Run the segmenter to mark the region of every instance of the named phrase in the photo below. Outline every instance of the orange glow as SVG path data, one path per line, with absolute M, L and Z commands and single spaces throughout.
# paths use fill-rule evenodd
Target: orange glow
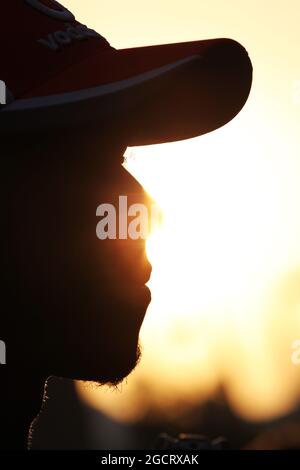
M 161 206 L 165 222 L 148 240 L 148 254 L 154 268 L 150 284 L 153 300 L 148 310 L 141 334 L 143 353 L 142 362 L 118 392 L 103 388 L 99 390 L 80 383 L 78 389 L 85 400 L 121 420 L 134 420 L 143 416 L 151 406 L 166 413 L 177 414 L 177 404 L 189 406 L 207 398 L 222 384 L 225 388 L 231 405 L 240 415 L 255 420 L 279 415 L 288 411 L 298 400 L 300 389 L 300 368 L 291 363 L 291 343 L 300 337 L 300 128 L 300 95 L 297 91 L 300 79 L 300 58 L 298 47 L 300 40 L 299 20 L 300 6 L 298 0 L 279 1 L 221 0 L 200 1 L 154 0 L 146 5 L 135 0 L 125 2 L 109 2 L 69 0 L 64 2 L 83 21 L 94 27 L 117 47 L 128 47 L 165 42 L 175 42 L 212 37 L 231 37 L 241 42 L 249 52 L 254 66 L 254 83 L 249 101 L 238 117 L 225 127 L 213 133 L 190 141 L 158 146 L 128 149 L 126 166 L 140 181 Z M 116 16 L 116 3 L 120 11 Z

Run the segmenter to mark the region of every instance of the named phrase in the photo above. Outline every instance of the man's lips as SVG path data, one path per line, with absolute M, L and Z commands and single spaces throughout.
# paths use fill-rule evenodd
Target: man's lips
M 148 301 L 148 305 L 150 304 L 152 296 L 151 298 L 151 291 L 148 286 L 144 285 L 143 287 L 142 285 L 142 291 L 144 292 L 146 301 Z
M 133 308 L 136 309 L 140 310 L 141 314 L 145 315 L 147 309 L 151 301 L 151 292 L 149 288 L 145 285 L 135 285 L 127 288 L 124 299 L 127 302 L 132 305 Z
M 149 288 L 145 285 L 142 285 L 136 294 L 136 300 L 140 314 L 140 319 L 141 323 L 143 322 L 149 305 L 151 301 L 151 292 Z
M 147 284 L 149 281 L 151 277 L 152 269 L 152 267 L 150 263 L 146 266 L 148 267 L 145 269 L 142 283 L 145 284 Z
M 121 270 L 112 274 L 116 274 L 109 277 L 109 282 L 107 286 L 107 291 L 112 293 L 114 297 L 118 298 L 124 302 L 132 305 L 132 307 L 140 307 L 146 310 L 151 301 L 151 292 L 147 284 L 151 278 L 152 268 L 151 264 L 147 263 L 142 269 L 128 270 L 129 271 Z
M 125 297 L 129 298 L 132 303 L 137 304 L 145 304 L 148 306 L 151 301 L 151 292 L 149 288 L 145 285 L 132 285 L 127 287 L 125 294 Z

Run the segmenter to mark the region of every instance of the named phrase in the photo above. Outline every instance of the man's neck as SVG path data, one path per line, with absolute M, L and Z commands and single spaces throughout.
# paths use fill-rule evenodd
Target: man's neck
M 28 436 L 31 423 L 37 415 L 41 407 L 43 396 L 45 379 L 36 376 L 27 372 L 12 370 L 6 365 L 1 365 L 0 371 L 0 449 L 14 450 L 21 449 L 28 449 Z

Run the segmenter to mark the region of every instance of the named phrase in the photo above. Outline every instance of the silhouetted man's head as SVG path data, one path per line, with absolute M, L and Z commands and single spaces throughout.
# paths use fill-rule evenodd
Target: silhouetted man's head
M 114 131 L 107 132 L 81 129 L 79 133 L 75 131 L 52 135 L 29 136 L 6 140 L 1 157 L 1 179 L 2 227 L 1 257 L 3 261 L 1 273 L 3 290 L 2 301 L 6 311 L 4 318 L 8 357 L 10 367 L 21 367 L 38 371 L 45 377 L 52 374 L 72 378 L 116 383 L 126 376 L 134 367 L 139 356 L 138 343 L 139 332 L 150 298 L 150 293 L 145 284 L 150 276 L 151 268 L 145 254 L 145 239 L 99 240 L 96 235 L 96 208 L 102 203 L 110 203 L 118 207 L 119 195 L 128 195 L 128 205 L 135 203 L 150 204 L 141 186 L 122 166 L 123 156 L 126 146 Z
M 145 285 L 150 276 L 151 268 L 145 256 L 145 240 L 132 238 L 99 240 L 96 235 L 96 209 L 105 202 L 118 208 L 119 196 L 128 196 L 128 207 L 139 202 L 149 206 L 150 202 L 139 184 L 121 165 L 126 145 L 147 145 L 192 138 L 212 131 L 226 124 L 242 109 L 248 97 L 252 81 L 252 65 L 247 53 L 239 43 L 230 39 L 215 39 L 128 49 L 116 49 L 100 34 L 77 21 L 71 12 L 54 0 L 11 0 L 2 4 L 0 36 L 2 96 L 0 114 L 1 169 L 0 173 L 1 245 L 1 340 L 7 344 L 7 365 L 2 371 L 0 417 L 4 425 L 0 437 L 0 446 L 8 448 L 23 447 L 29 423 L 38 411 L 41 390 L 46 376 L 53 375 L 116 384 L 133 369 L 139 357 L 138 339 L 140 328 L 151 296 Z M 22 380 L 22 394 L 17 388 Z

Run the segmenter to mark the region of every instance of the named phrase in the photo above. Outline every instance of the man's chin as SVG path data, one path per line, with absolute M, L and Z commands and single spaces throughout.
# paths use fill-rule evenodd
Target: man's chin
M 138 345 L 136 352 L 135 357 L 127 361 L 127 364 L 125 361 L 121 364 L 119 368 L 115 366 L 115 369 L 112 369 L 108 375 L 99 377 L 96 383 L 100 385 L 105 385 L 116 386 L 121 383 L 124 379 L 130 375 L 140 362 L 141 356 L 141 350 Z
M 133 354 L 125 354 L 121 357 L 116 358 L 112 358 L 106 362 L 101 364 L 97 369 L 91 368 L 85 368 L 85 373 L 77 374 L 77 379 L 80 380 L 92 382 L 101 385 L 117 386 L 119 384 L 135 369 L 139 362 L 141 357 L 141 351 L 140 346 L 138 346 Z

